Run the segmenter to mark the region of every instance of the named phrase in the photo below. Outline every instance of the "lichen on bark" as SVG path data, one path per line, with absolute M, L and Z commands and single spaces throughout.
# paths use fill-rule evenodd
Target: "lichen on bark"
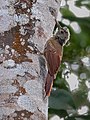
M 55 18 L 56 16 L 52 14 L 53 8 L 56 13 L 59 9 L 59 2 L 52 0 L 2 0 L 0 2 L 0 119 L 8 119 L 13 120 L 13 119 L 17 120 L 21 119 L 22 120 L 26 119 L 29 120 L 45 120 L 47 119 L 48 111 L 48 104 L 47 99 L 48 98 L 44 99 L 44 86 L 46 71 L 46 65 L 45 60 L 43 56 L 43 52 L 44 46 L 49 37 L 51 37 L 55 23 Z

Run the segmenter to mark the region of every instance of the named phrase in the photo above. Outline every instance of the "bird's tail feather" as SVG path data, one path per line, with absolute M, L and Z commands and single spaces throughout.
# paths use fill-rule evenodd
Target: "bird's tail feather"
M 53 83 L 54 78 L 54 74 L 52 77 L 48 72 L 46 79 L 45 88 L 46 96 L 50 96 L 51 91 Z

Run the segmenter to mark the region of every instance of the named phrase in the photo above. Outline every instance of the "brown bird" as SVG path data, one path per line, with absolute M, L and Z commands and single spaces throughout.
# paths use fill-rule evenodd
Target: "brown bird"
M 58 72 L 61 62 L 63 54 L 63 47 L 67 42 L 69 40 L 70 34 L 68 29 L 66 28 L 68 27 L 60 27 L 60 28 L 56 34 L 57 35 L 55 35 L 48 40 L 45 45 L 44 51 L 44 55 L 46 59 L 47 62 L 48 72 L 46 79 L 45 88 L 46 95 L 44 96 L 50 96 L 50 93 L 52 88 L 53 82 L 56 76 L 57 71 Z

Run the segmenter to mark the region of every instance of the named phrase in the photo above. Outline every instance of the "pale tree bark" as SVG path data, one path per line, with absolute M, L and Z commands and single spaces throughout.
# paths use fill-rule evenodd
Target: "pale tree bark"
M 52 35 L 53 30 L 55 23 L 55 19 L 60 6 L 60 1 L 58 0 L 0 0 L 0 120 L 47 120 L 48 116 L 48 102 L 47 97 L 45 100 L 44 98 L 45 90 L 44 92 L 44 87 L 46 72 L 46 63 L 44 57 L 42 53 L 43 53 L 44 46 L 46 42 Z

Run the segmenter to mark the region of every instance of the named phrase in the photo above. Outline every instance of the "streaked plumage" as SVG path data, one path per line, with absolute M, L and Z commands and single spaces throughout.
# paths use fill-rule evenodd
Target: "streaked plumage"
M 44 55 L 45 57 L 47 62 L 48 72 L 46 79 L 45 88 L 46 96 L 50 96 L 50 93 L 52 88 L 54 77 L 58 70 L 61 63 L 62 58 L 63 54 L 63 45 L 66 44 L 67 40 L 68 42 L 69 36 L 69 31 L 63 28 L 61 29 L 57 32 L 55 36 L 51 37 L 46 43 L 44 51 Z

